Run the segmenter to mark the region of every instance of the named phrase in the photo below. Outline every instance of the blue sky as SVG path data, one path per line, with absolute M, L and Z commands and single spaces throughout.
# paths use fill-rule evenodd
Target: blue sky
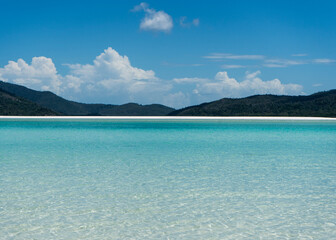
M 177 108 L 225 97 L 240 97 L 256 94 L 268 93 L 298 95 L 336 88 L 336 1 L 288 1 L 284 0 L 262 1 L 241 0 L 229 1 L 98 1 L 1 1 L 0 18 L 0 80 L 21 84 L 37 90 L 50 90 L 64 97 L 83 102 L 100 102 L 118 104 L 129 102 L 148 103 L 163 103 Z

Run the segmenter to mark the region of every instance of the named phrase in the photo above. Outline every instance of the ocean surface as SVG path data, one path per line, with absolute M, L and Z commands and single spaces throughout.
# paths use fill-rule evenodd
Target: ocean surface
M 203 120 L 15 120 L 0 120 L 0 239 L 206 239 L 336 239 L 336 121 Z

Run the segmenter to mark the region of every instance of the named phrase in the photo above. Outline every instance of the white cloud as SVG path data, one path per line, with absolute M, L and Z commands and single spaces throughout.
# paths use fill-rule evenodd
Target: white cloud
M 265 56 L 261 55 L 237 55 L 222 53 L 213 53 L 207 56 L 202 57 L 204 58 L 209 59 L 227 59 L 244 60 L 260 60 L 265 58 Z
M 135 12 L 142 11 L 149 8 L 149 5 L 147 3 L 143 2 L 138 5 L 134 6 L 134 8 L 130 11 Z
M 242 68 L 246 68 L 246 66 L 240 65 L 222 65 L 221 67 L 225 69 L 231 69 Z
M 112 81 L 121 80 L 125 82 L 136 80 L 156 80 L 155 74 L 152 70 L 148 70 L 148 71 L 138 68 L 132 66 L 127 56 L 121 56 L 118 52 L 113 49 L 109 47 L 109 48 L 103 51 L 105 52 L 97 56 L 92 65 L 88 64 L 84 65 L 78 64 L 70 64 L 68 65 L 71 70 L 71 74 L 79 77 L 87 82 L 93 81 Z
M 254 94 L 298 94 L 302 92 L 302 86 L 297 84 L 283 84 L 279 79 L 275 79 L 267 81 L 263 81 L 262 79 L 258 77 L 261 71 L 257 71 L 252 73 L 247 73 L 243 81 L 239 82 L 235 79 L 228 76 L 227 72 L 218 72 L 213 80 L 209 80 L 205 82 L 200 82 L 196 87 L 194 92 L 200 95 L 209 96 L 216 99 L 226 97 L 239 97 L 246 96 Z
M 166 33 L 170 32 L 173 27 L 173 24 L 172 17 L 165 12 L 163 11 L 156 11 L 155 9 L 151 9 L 147 3 L 140 3 L 142 4 L 136 6 L 131 10 L 134 11 L 144 11 L 145 13 L 145 17 L 141 20 L 140 27 L 141 30 L 150 31 L 159 31 L 166 32 Z
M 206 82 L 209 80 L 205 78 L 174 78 L 173 81 L 180 84 L 189 83 L 195 83 Z
M 326 64 L 336 62 L 336 60 L 332 59 L 324 58 L 322 59 L 314 59 L 313 62 L 316 63 L 321 63 L 324 64 L 322 63 Z
M 335 63 L 336 61 L 335 59 L 324 58 L 314 59 L 303 59 L 297 57 L 304 57 L 309 55 L 304 53 L 292 54 L 291 56 L 296 58 L 290 59 L 268 58 L 263 55 L 249 55 L 245 54 L 241 55 L 237 55 L 226 53 L 212 53 L 206 56 L 203 56 L 203 58 L 208 59 L 212 61 L 219 62 L 226 60 L 239 60 L 260 60 L 260 64 L 253 66 L 249 66 L 237 64 L 225 64 L 220 67 L 227 69 L 237 68 L 256 67 L 279 68 L 284 68 L 292 66 L 297 66 L 307 64 L 328 64 Z
M 262 65 L 265 67 L 272 68 L 282 68 L 287 67 L 287 65 L 281 64 L 267 63 Z
M 259 71 L 255 71 L 257 72 L 251 72 L 253 73 L 248 72 L 244 73 L 246 74 L 245 78 L 246 76 L 246 79 L 253 79 L 257 77 L 257 76 L 261 74 L 261 72 Z
M 121 56 L 118 52 L 111 48 L 107 48 L 103 53 L 96 57 L 92 64 L 87 64 L 83 65 L 79 64 L 67 64 L 70 69 L 70 73 L 66 78 L 68 88 L 72 88 L 77 91 L 84 91 L 102 95 L 120 103 L 120 100 L 127 101 L 142 101 L 146 98 L 151 98 L 147 95 L 152 93 L 152 97 L 163 92 L 168 91 L 171 87 L 169 84 L 157 78 L 153 70 L 145 70 L 138 68 L 132 66 L 127 56 Z
M 321 64 L 327 64 L 331 63 L 336 62 L 334 59 L 322 58 L 323 59 L 304 60 L 298 60 L 280 59 L 266 59 L 264 64 L 263 65 L 264 67 L 275 68 L 285 67 L 297 65 L 310 64 L 314 63 Z
M 13 61 L 9 61 L 7 65 L 0 69 L 0 80 L 14 83 L 26 86 L 34 89 L 41 90 L 48 90 L 53 91 L 57 93 L 61 93 L 61 76 L 57 74 L 57 71 L 52 59 L 44 57 L 33 57 L 30 65 L 23 60 L 19 58 L 17 62 Z
M 179 91 L 175 93 L 170 93 L 166 95 L 163 99 L 163 104 L 168 106 L 172 106 L 176 108 L 181 108 L 185 107 L 190 106 L 191 102 L 190 101 L 190 96 L 187 92 L 187 94 L 180 91 Z
M 210 101 L 226 97 L 242 97 L 254 94 L 300 94 L 303 86 L 295 84 L 283 84 L 279 79 L 275 79 L 268 81 L 264 81 L 259 77 L 260 71 L 245 74 L 244 80 L 239 82 L 234 78 L 230 78 L 226 72 L 218 72 L 214 79 L 194 77 L 192 78 L 174 78 L 169 81 L 158 78 L 152 70 L 146 70 L 139 68 L 133 66 L 127 56 L 123 56 L 113 49 L 109 48 L 95 58 L 91 64 L 66 64 L 69 68 L 68 73 L 62 76 L 58 74 L 55 66 L 50 58 L 42 57 L 34 57 L 30 65 L 20 58 L 17 62 L 10 61 L 7 65 L 0 69 L 0 80 L 21 84 L 37 90 L 50 90 L 66 98 L 78 101 L 93 103 L 102 103 L 121 104 L 129 102 L 135 102 L 143 104 L 156 103 L 160 103 L 175 107 L 183 107 L 193 104 L 198 104 L 205 101 Z
M 71 75 L 66 75 L 65 79 L 66 83 L 66 87 L 69 89 L 73 89 L 76 92 L 81 92 L 81 85 L 83 84 L 83 80 L 81 78 Z
M 267 59 L 266 61 L 265 59 L 265 64 L 262 65 L 265 67 L 274 68 L 289 67 L 287 66 L 298 65 L 307 64 L 307 62 L 305 61 L 294 60 L 282 59 Z
M 191 22 L 187 22 L 187 18 L 186 16 L 182 16 L 181 18 L 180 16 L 180 20 L 179 22 L 181 27 L 186 27 L 197 26 L 195 27 L 199 26 L 200 20 L 197 18 L 193 19 Z
M 112 48 L 108 48 L 102 53 L 94 59 L 93 64 L 66 64 L 69 68 L 69 73 L 63 76 L 58 74 L 55 66 L 50 58 L 42 57 L 33 57 L 31 64 L 27 64 L 24 60 L 20 59 L 17 62 L 11 61 L 4 67 L 0 69 L 0 80 L 23 85 L 36 90 L 49 90 L 61 95 L 64 97 L 73 99 L 78 101 L 93 102 L 104 102 L 118 104 L 133 101 L 145 103 L 159 102 L 164 94 L 171 89 L 171 84 L 156 77 L 154 71 L 150 70 L 145 70 L 132 66 L 127 56 L 122 56 Z

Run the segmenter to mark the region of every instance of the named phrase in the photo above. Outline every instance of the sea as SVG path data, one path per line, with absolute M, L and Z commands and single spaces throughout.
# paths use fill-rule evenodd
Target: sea
M 13 119 L 0 119 L 0 239 L 184 239 L 336 239 L 336 121 L 313 120 L 249 119 L 234 120 L 222 119 L 30 119 Z

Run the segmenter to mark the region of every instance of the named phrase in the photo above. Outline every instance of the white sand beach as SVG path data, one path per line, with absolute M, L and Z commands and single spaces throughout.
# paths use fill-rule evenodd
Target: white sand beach
M 128 116 L 0 116 L 0 119 L 42 119 L 53 119 L 58 120 L 56 119 L 63 120 L 69 119 L 98 120 L 105 120 L 103 119 L 110 120 L 146 120 L 272 120 L 297 121 L 336 121 L 336 118 L 318 117 L 279 117 L 257 116 L 233 116 L 223 117 L 219 116 L 214 117 L 206 116 L 191 116 L 193 117 L 185 116 Z

